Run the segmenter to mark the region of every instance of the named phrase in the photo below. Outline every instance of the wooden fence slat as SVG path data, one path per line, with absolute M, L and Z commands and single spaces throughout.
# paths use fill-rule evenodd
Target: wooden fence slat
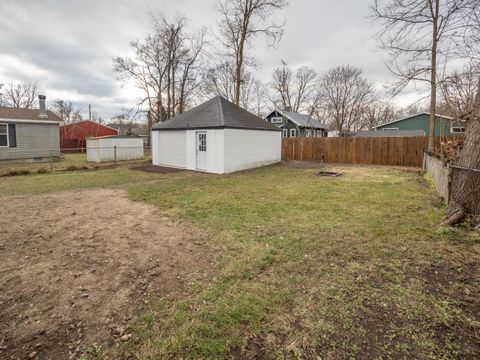
M 295 160 L 322 161 L 328 163 L 371 164 L 391 165 L 402 166 L 422 166 L 423 160 L 423 154 L 427 147 L 428 143 L 428 137 L 367 137 L 363 138 L 359 137 L 352 137 L 348 138 L 283 138 L 281 150 L 282 152 L 282 160 Z M 440 149 L 441 138 L 437 137 L 435 141 L 435 147 Z M 462 137 L 452 137 L 448 139 L 462 140 Z

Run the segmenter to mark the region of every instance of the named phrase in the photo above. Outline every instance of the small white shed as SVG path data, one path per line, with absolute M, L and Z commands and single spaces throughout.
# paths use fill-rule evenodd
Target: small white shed
M 96 162 L 119 161 L 140 159 L 144 159 L 144 148 L 143 139 L 139 137 L 115 135 L 111 136 L 107 136 L 91 138 L 86 140 L 87 150 L 87 161 Z
M 221 174 L 272 164 L 281 161 L 281 129 L 264 121 L 253 114 L 230 102 L 221 96 L 218 96 L 190 110 L 152 128 L 152 161 L 154 165 L 181 168 Z

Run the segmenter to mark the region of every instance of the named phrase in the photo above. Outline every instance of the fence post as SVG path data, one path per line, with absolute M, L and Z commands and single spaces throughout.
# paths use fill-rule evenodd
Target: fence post
M 116 166 L 117 164 L 117 147 L 118 146 L 114 145 L 114 160 Z
M 447 203 L 448 205 L 450 201 L 451 190 L 452 180 L 452 168 L 450 164 L 451 163 L 447 163 L 447 176 L 448 180 L 447 191 L 447 199 L 445 199 Z

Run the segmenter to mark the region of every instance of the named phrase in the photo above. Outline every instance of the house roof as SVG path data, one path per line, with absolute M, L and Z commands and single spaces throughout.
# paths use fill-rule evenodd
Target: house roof
M 78 120 L 80 121 L 70 122 L 72 123 L 67 123 L 62 126 L 63 128 L 72 127 L 78 126 L 82 124 L 92 124 L 96 126 L 110 129 L 118 132 L 118 129 L 116 129 L 110 126 L 101 124 L 97 122 L 90 120 Z
M 103 136 L 100 136 L 88 138 L 87 140 L 95 140 L 111 138 L 122 139 L 120 138 L 131 139 L 140 138 L 140 136 L 130 135 L 107 135 Z
M 51 111 L 49 110 L 46 111 L 47 117 L 40 117 L 40 111 L 37 109 L 28 109 L 20 108 L 2 107 L 0 105 L 0 119 L 11 120 L 19 120 L 41 122 L 49 122 L 53 121 L 57 122 L 61 122 L 62 120 L 61 118 Z
M 430 116 L 430 113 L 426 112 L 423 112 L 412 115 L 411 115 L 398 119 L 378 125 L 373 127 L 374 129 L 399 122 L 402 121 L 415 117 L 422 115 L 425 115 Z M 454 120 L 454 118 L 449 116 L 442 115 L 436 114 L 436 118 L 440 118 L 445 119 L 450 121 Z
M 376 130 L 374 131 L 359 131 L 354 135 L 357 137 L 409 137 L 422 136 L 426 136 L 426 132 L 421 129 L 417 129 L 419 130 L 386 130 L 380 131 Z
M 319 120 L 308 115 L 290 111 L 276 109 L 271 113 L 275 112 L 282 115 L 300 127 L 305 127 L 319 129 L 323 129 L 328 130 L 328 126 Z
M 232 103 L 221 96 L 218 96 L 194 108 L 171 119 L 153 126 L 152 130 L 168 130 L 191 129 L 224 128 L 249 129 L 256 130 L 281 131 L 278 127 L 270 124 L 244 109 Z

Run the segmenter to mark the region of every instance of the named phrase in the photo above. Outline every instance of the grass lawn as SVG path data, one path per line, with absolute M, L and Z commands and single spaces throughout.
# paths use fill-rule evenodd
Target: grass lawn
M 326 359 L 365 358 L 480 358 L 480 299 L 479 278 L 480 236 L 466 227 L 435 229 L 444 214 L 437 197 L 418 173 L 379 167 L 354 167 L 328 166 L 327 170 L 342 171 L 344 175 L 337 178 L 321 178 L 314 175 L 318 169 L 273 166 L 225 176 L 213 176 L 188 172 L 165 174 L 145 173 L 122 168 L 103 170 L 3 178 L 0 182 L 0 195 L 34 193 L 99 186 L 118 186 L 127 188 L 131 199 L 152 203 L 169 216 L 182 218 L 207 231 L 212 260 L 218 270 L 208 282 L 190 284 L 189 295 L 178 301 L 151 298 L 147 309 L 131 320 L 132 340 L 110 349 L 100 349 L 93 344 L 86 349 L 84 358 L 129 358 L 150 359 L 173 358 L 303 358 Z
M 65 171 L 73 171 L 81 169 L 88 169 L 112 167 L 115 163 L 111 162 L 95 163 L 87 161 L 87 153 L 69 153 L 67 154 L 63 154 L 63 159 L 55 159 L 51 161 L 43 162 L 12 162 L 6 161 L 0 162 L 0 177 L 5 174 L 18 173 L 22 172 L 35 174 L 36 173 L 58 172 Z M 118 162 L 118 166 L 126 166 L 139 162 L 138 160 L 133 160 L 131 161 L 126 161 Z M 144 160 L 150 160 L 151 156 L 149 151 L 146 151 Z

